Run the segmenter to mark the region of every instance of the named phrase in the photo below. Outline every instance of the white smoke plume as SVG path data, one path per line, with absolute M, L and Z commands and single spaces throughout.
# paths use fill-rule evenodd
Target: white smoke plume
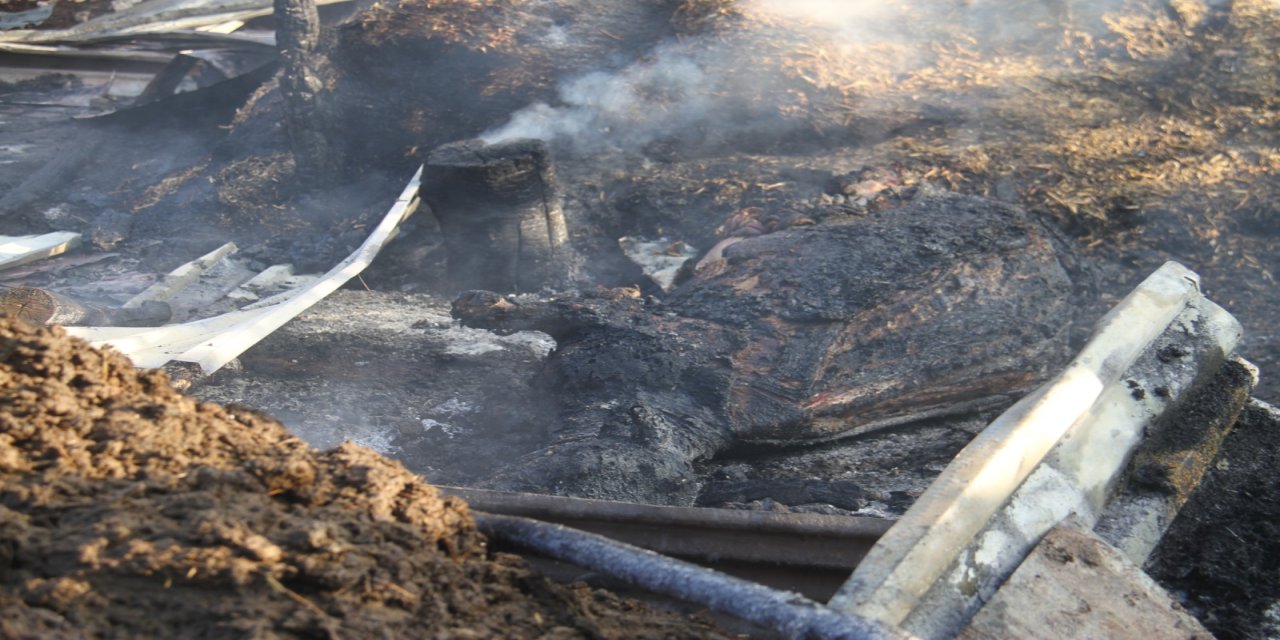
M 744 149 L 822 127 L 796 114 L 811 109 L 824 91 L 843 91 L 842 80 L 857 81 L 862 67 L 881 77 L 906 76 L 932 61 L 935 47 L 946 39 L 984 54 L 1012 49 L 1049 49 L 1058 45 L 1065 26 L 1085 33 L 1104 30 L 1103 15 L 1129 0 L 1032 0 L 1018 3 L 1016 16 L 1003 0 L 907 0 L 891 3 L 868 0 L 742 0 L 736 6 L 750 17 L 754 32 L 669 43 L 619 71 L 589 73 L 562 81 L 555 103 L 538 102 L 515 113 L 507 123 L 478 136 L 490 143 L 516 138 L 537 138 L 576 153 L 645 152 L 655 141 L 695 149 L 729 146 Z M 805 70 L 784 60 L 811 60 L 811 50 L 820 50 L 834 68 L 843 66 L 844 78 L 813 80 Z M 781 42 L 796 47 L 795 55 L 775 51 L 774 63 L 758 64 L 764 57 L 757 45 L 776 46 Z M 981 112 L 983 105 L 968 105 L 953 96 L 944 106 L 949 113 Z M 862 53 L 878 46 L 891 47 L 894 52 L 869 64 Z M 871 95 L 861 102 L 868 112 L 875 111 L 877 96 Z
M 586 153 L 638 149 L 678 129 L 706 125 L 713 116 L 718 97 L 699 61 L 665 46 L 649 59 L 632 65 L 617 73 L 593 72 L 564 82 L 559 90 L 560 105 L 536 103 L 514 114 L 509 122 L 501 128 L 482 134 L 481 138 L 490 143 L 516 138 L 537 138 L 570 146 L 574 151 Z

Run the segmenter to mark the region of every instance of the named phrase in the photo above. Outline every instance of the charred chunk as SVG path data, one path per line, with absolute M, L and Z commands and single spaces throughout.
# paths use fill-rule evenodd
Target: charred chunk
M 1071 314 L 1071 283 L 1045 230 L 1016 208 L 981 199 L 958 196 L 931 200 L 842 223 L 795 227 L 744 239 L 725 248 L 714 268 L 701 268 L 660 304 L 601 294 L 518 301 L 471 291 L 455 302 L 455 314 L 466 324 L 503 331 L 540 328 L 559 341 L 544 377 L 563 405 L 555 444 L 515 464 L 497 483 L 506 487 L 599 497 L 687 504 L 692 498 L 691 464 L 740 443 L 796 443 L 837 438 L 950 412 L 1029 388 L 1065 359 Z

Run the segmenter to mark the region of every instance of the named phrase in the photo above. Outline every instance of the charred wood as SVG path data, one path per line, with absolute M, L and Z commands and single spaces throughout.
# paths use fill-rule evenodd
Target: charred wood
M 304 181 L 319 182 L 338 175 L 339 159 L 332 149 L 326 134 L 332 130 L 327 98 L 329 80 L 332 74 L 325 59 L 318 51 L 321 40 L 321 25 L 315 0 L 274 0 L 277 45 L 282 61 L 279 84 L 285 108 L 285 123 L 298 173 Z
M 544 143 L 536 140 L 518 140 L 490 145 L 476 139 L 439 146 L 429 157 L 421 191 L 439 221 L 446 246 L 450 283 L 458 289 L 483 289 L 507 292 L 535 291 L 544 287 L 559 288 L 570 282 L 575 268 L 574 252 L 570 248 L 554 168 Z
M 700 492 L 693 465 L 743 445 L 771 447 L 819 443 L 971 411 L 1036 384 L 1067 356 L 1073 285 L 1045 228 L 1020 210 L 987 200 L 957 196 L 925 199 L 889 212 L 830 224 L 799 226 L 745 239 L 725 249 L 721 269 L 702 269 L 660 301 L 597 292 L 541 298 L 472 291 L 457 297 L 451 313 L 465 325 L 504 333 L 532 329 L 548 332 L 558 343 L 539 379 L 561 403 L 554 443 L 517 461 L 493 477 L 492 488 L 666 504 L 693 504 Z M 753 499 L 737 487 L 725 500 Z M 796 490 L 796 500 L 828 500 Z

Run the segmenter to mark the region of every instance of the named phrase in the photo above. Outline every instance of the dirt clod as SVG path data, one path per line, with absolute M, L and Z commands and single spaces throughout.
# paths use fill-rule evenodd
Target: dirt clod
M 57 329 L 38 329 L 0 318 L 0 604 L 0 637 L 713 637 L 713 628 L 582 588 L 565 588 L 536 575 L 517 557 L 489 554 L 464 502 L 443 496 L 398 464 L 350 443 L 319 453 L 288 433 L 279 423 L 256 412 L 192 400 L 173 390 L 162 372 L 138 372 L 120 355 L 95 351 Z

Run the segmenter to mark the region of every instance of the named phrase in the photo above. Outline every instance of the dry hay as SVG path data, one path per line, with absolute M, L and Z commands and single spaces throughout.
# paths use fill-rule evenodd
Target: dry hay
M 225 166 L 211 178 L 218 202 L 224 207 L 218 221 L 223 225 L 232 226 L 244 224 L 268 225 L 278 232 L 304 228 L 305 222 L 294 208 L 286 205 L 296 193 L 295 177 L 296 169 L 293 158 L 287 152 L 268 155 L 255 155 L 236 160 Z
M 1189 0 L 1171 3 L 1135 0 L 1100 15 L 1073 15 L 1071 2 L 1024 34 L 998 34 L 989 23 L 964 19 L 968 6 L 900 3 L 878 18 L 887 23 L 920 25 L 909 37 L 856 39 L 841 31 L 767 13 L 749 13 L 726 38 L 737 38 L 732 47 L 750 53 L 719 72 L 744 76 L 777 74 L 784 80 L 775 93 L 757 99 L 774 101 L 782 114 L 807 121 L 814 130 L 834 138 L 847 133 L 872 144 L 888 138 L 886 155 L 918 166 L 920 172 L 946 176 L 950 187 L 991 195 L 1000 181 L 1012 182 L 1025 203 L 1069 217 L 1108 221 L 1152 207 L 1205 208 L 1219 215 L 1248 208 L 1244 184 L 1263 188 L 1249 197 L 1270 199 L 1278 186 L 1267 180 L 1280 169 L 1275 130 L 1280 121 L 1280 80 L 1273 57 L 1280 39 L 1280 9 L 1263 0 L 1246 0 L 1214 8 Z M 1000 10 L 1022 15 L 1046 11 L 1044 2 L 1024 1 Z

